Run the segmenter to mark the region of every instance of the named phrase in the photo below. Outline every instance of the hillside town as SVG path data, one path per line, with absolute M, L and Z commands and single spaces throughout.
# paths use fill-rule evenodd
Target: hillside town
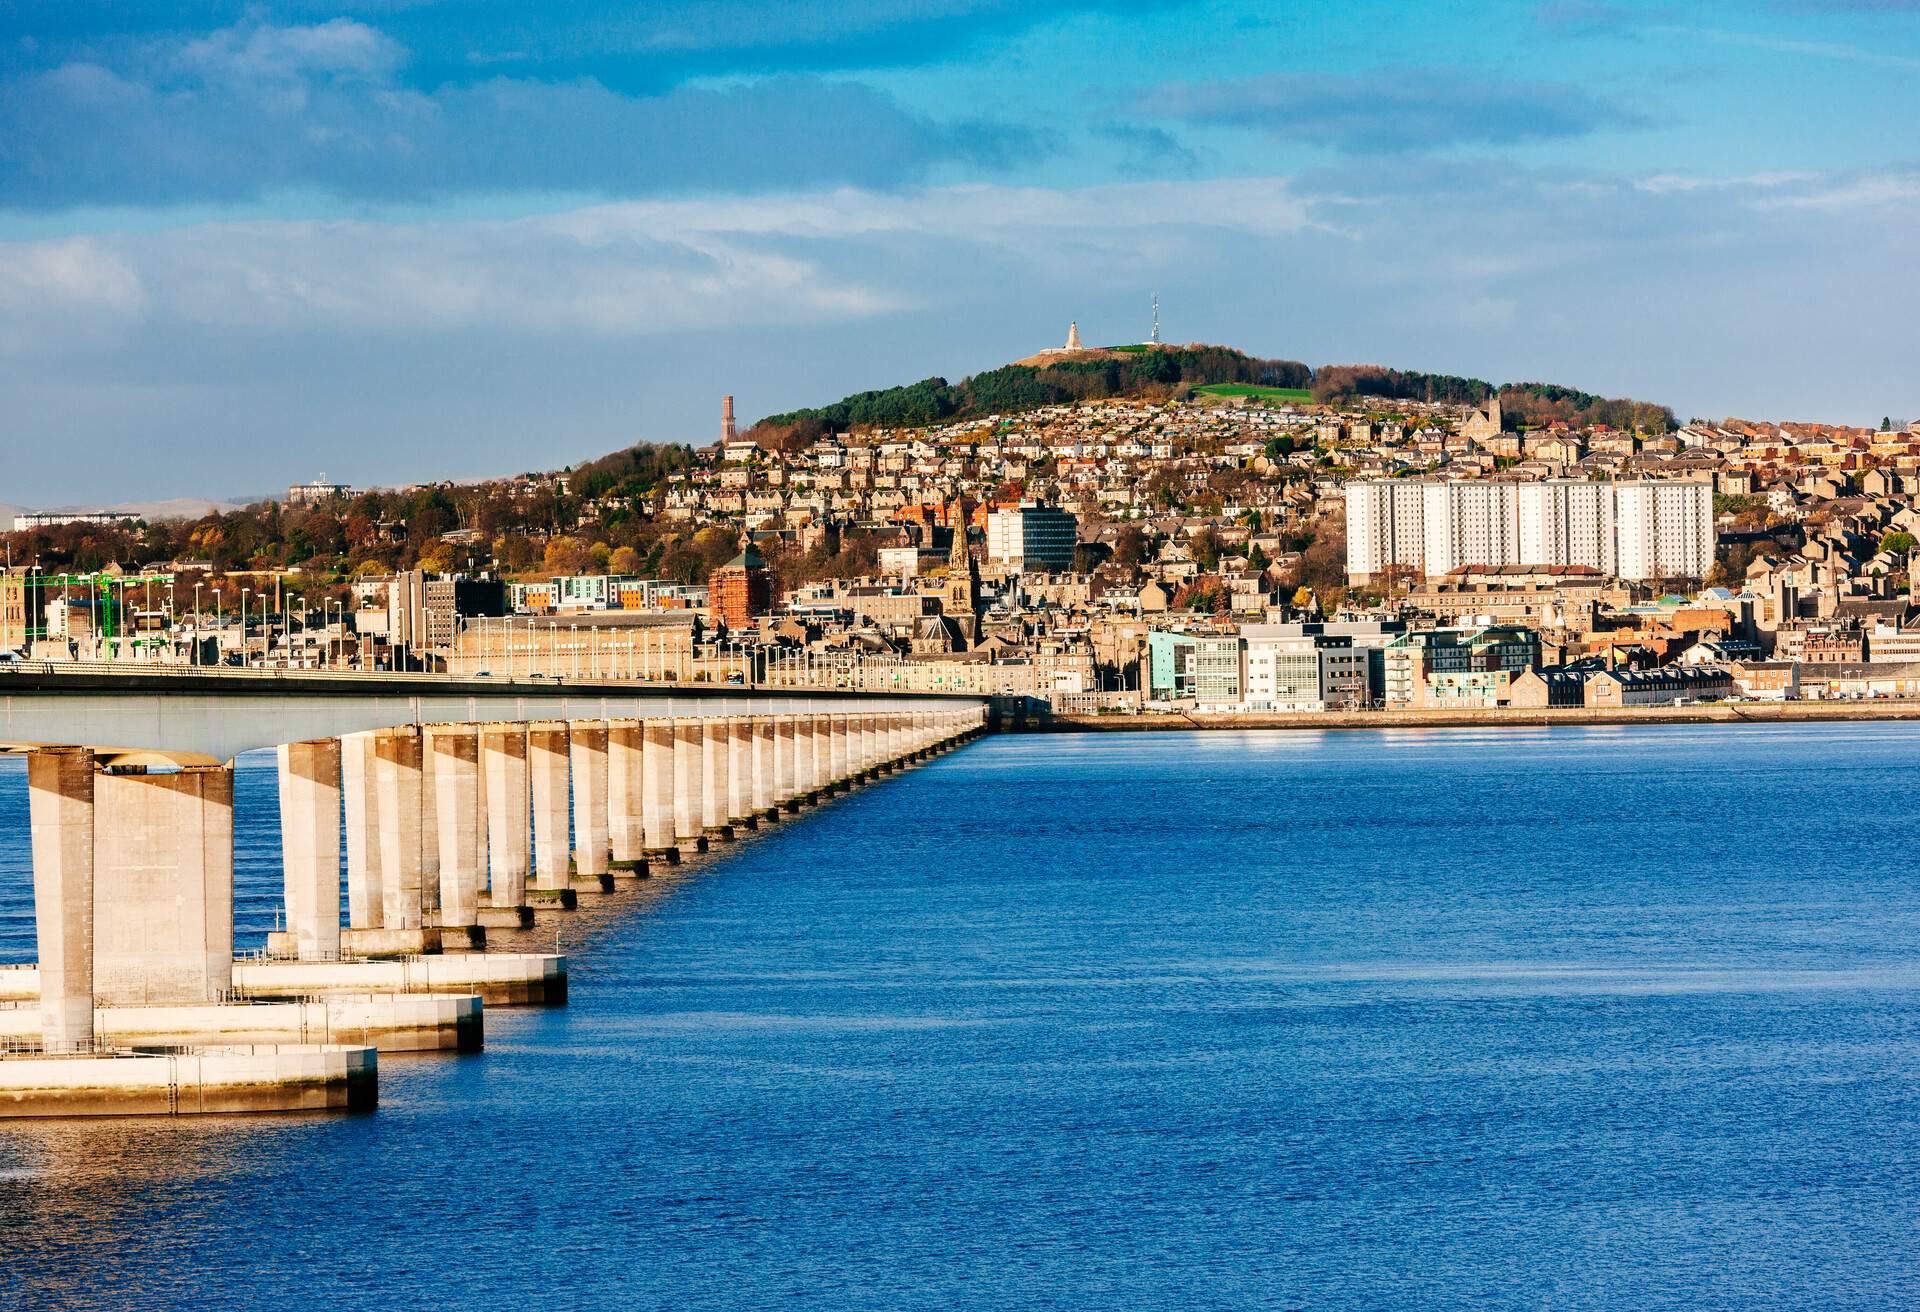
M 426 670 L 469 675 L 795 682 L 994 693 L 1080 714 L 1245 714 L 1892 697 L 1920 694 L 1920 625 L 1909 587 L 1920 517 L 1920 422 L 1865 427 L 1731 420 L 1637 427 L 1516 419 L 1496 390 L 1480 406 L 1361 396 L 1327 403 L 1298 388 L 1218 385 L 1062 403 L 919 425 L 738 429 L 727 397 L 715 439 L 696 448 L 647 448 L 578 468 L 475 485 L 435 484 L 373 494 L 321 478 L 243 515 L 169 526 L 116 520 L 110 512 L 35 513 L 15 525 L 0 591 L 0 659 Z

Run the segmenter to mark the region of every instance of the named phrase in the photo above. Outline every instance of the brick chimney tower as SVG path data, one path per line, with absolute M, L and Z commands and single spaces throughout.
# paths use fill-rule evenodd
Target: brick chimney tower
M 737 433 L 734 412 L 734 398 L 731 394 L 723 396 L 721 442 L 735 440 Z

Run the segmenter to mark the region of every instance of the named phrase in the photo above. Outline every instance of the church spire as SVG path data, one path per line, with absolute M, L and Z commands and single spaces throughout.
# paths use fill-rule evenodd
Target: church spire
M 950 616 L 965 621 L 970 631 L 978 613 L 978 597 L 979 579 L 976 563 L 968 545 L 968 518 L 964 500 L 956 495 L 949 514 L 952 536 L 943 609 Z

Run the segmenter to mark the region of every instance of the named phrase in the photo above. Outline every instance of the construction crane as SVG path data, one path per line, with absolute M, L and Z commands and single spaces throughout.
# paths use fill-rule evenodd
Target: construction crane
M 70 574 L 29 574 L 26 578 L 26 634 L 29 639 L 48 637 L 44 620 L 47 593 L 54 590 L 84 589 L 90 599 L 102 603 L 96 607 L 96 633 L 107 642 L 107 651 L 117 654 L 117 623 L 119 606 L 124 605 L 124 590 L 128 585 L 170 584 L 175 580 L 172 574 L 117 574 L 93 572 Z M 121 590 L 121 601 L 117 605 L 112 594 L 117 585 Z

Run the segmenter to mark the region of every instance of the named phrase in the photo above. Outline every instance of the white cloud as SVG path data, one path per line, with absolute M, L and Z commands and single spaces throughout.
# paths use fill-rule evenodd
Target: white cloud
M 1810 210 L 1832 212 L 1877 210 L 1892 205 L 1906 206 L 1920 199 L 1920 174 L 1903 172 L 1863 174 L 1817 187 L 1802 193 L 1771 198 L 1758 203 L 1759 208 Z
M 270 82 L 295 80 L 312 74 L 385 82 L 405 62 L 406 52 L 396 41 L 370 26 L 343 17 L 308 26 L 240 25 L 218 30 L 180 46 L 170 60 L 180 72 L 212 81 Z
M 1780 188 L 1813 181 L 1820 175 L 1810 173 L 1781 171 L 1722 177 L 1697 175 L 1663 174 L 1646 177 L 1635 182 L 1636 189 L 1653 194 Z
M 895 195 L 850 190 L 771 199 L 615 204 L 526 220 L 405 225 L 314 221 L 207 224 L 155 233 L 0 244 L 0 325 L 33 318 L 54 330 L 64 315 L 117 316 L 127 327 L 169 321 L 237 330 L 260 328 L 400 333 L 498 330 L 638 336 L 758 325 L 832 322 L 932 306 L 954 292 L 927 278 L 905 284 L 866 269 L 855 248 L 889 243 L 924 250 L 960 243 L 989 260 L 1031 266 L 1057 260 L 1134 259 L 1149 249 L 1170 260 L 1213 228 L 1267 238 L 1315 227 L 1309 205 L 1276 179 L 1099 187 L 1075 191 L 972 186 Z

